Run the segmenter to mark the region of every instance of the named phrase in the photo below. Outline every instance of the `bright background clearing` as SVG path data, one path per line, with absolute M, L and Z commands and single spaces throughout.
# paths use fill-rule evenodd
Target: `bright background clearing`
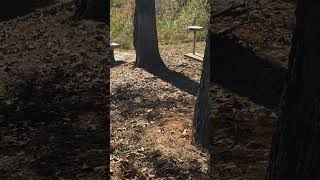
M 175 44 L 189 42 L 193 40 L 193 34 L 187 30 L 187 26 L 192 25 L 198 25 L 207 28 L 208 24 L 208 9 L 207 0 L 156 0 L 157 25 L 158 31 L 158 39 L 160 45 Z M 121 44 L 122 48 L 131 49 L 133 48 L 132 41 L 133 23 L 134 4 L 134 0 L 111 0 L 111 41 L 116 42 Z M 197 33 L 197 41 L 204 41 L 207 31 L 205 30 Z

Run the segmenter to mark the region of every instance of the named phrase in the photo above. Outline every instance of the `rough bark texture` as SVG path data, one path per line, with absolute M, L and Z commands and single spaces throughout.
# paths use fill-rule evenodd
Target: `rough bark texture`
M 274 137 L 270 164 L 266 178 L 268 180 L 320 180 L 320 44 L 320 1 L 302 0 L 298 0 L 296 12 L 297 23 L 292 42 L 292 47 L 289 60 L 289 69 L 284 94 L 282 99 L 280 120 Z
M 203 64 L 201 77 L 197 100 L 196 102 L 193 123 L 193 127 L 192 131 L 193 139 L 193 143 L 199 145 L 205 149 L 209 149 L 210 139 L 210 134 L 211 126 L 209 118 L 209 93 L 210 71 L 210 40 L 211 40 L 210 36 L 210 32 L 209 31 L 207 37 L 206 42 L 206 46 L 204 59 Z
M 111 47 L 110 49 L 110 61 L 111 63 L 115 63 L 116 61 L 114 57 L 114 51 Z
M 158 41 L 156 23 L 155 4 L 155 0 L 136 0 L 135 12 L 134 17 L 134 42 L 133 42 L 136 52 L 136 61 L 135 65 L 138 67 L 154 71 L 155 70 L 160 70 L 165 66 L 160 56 L 158 45 Z
M 91 19 L 99 21 L 106 22 L 108 25 L 110 21 L 108 17 L 109 9 L 109 2 L 106 0 L 76 0 L 75 2 L 76 6 L 76 10 L 74 16 L 74 17 L 76 20 L 85 19 Z

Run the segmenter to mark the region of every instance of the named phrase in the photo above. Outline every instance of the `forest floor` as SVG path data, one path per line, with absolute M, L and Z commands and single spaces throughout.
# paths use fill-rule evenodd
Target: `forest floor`
M 112 179 L 189 179 L 190 177 L 200 176 L 208 172 L 208 155 L 196 147 L 191 144 L 191 131 L 193 112 L 203 63 L 184 58 L 184 54 L 192 52 L 192 43 L 168 46 L 160 48 L 161 56 L 169 71 L 165 73 L 157 74 L 150 73 L 140 68 L 134 68 L 135 55 L 134 51 L 115 51 L 115 59 L 119 61 L 111 68 L 111 165 Z M 200 41 L 197 45 L 199 53 L 203 53 L 205 43 Z
M 212 0 L 212 10 L 215 17 L 211 26 L 213 51 L 211 55 L 212 61 L 210 92 L 210 107 L 214 138 L 212 142 L 213 150 L 210 154 L 209 167 L 210 179 L 221 180 L 263 180 L 267 170 L 271 147 L 273 133 L 277 125 L 279 104 L 284 84 L 292 35 L 295 24 L 294 12 L 295 6 L 294 1 L 274 0 L 242 1 L 225 0 Z M 190 145 L 190 132 L 195 96 L 173 85 L 178 82 L 169 81 L 162 77 L 152 75 L 140 69 L 133 68 L 134 52 L 119 52 L 125 62 L 111 69 L 112 104 L 111 112 L 112 144 L 111 169 L 115 178 L 144 179 L 166 178 L 179 179 L 188 179 L 193 174 L 202 173 L 197 170 L 205 166 L 207 157 L 194 147 Z M 200 63 L 196 69 L 193 63 L 186 63 L 182 73 L 198 82 L 201 70 Z M 170 50 L 167 52 L 174 52 L 163 56 L 165 61 L 169 68 L 177 72 L 179 66 L 173 65 L 171 59 L 175 59 L 175 52 Z M 180 58 L 176 62 L 182 62 L 186 59 Z M 172 104 L 175 108 L 166 107 Z M 167 98 L 174 100 L 165 102 Z M 227 9 L 224 13 L 217 13 Z M 184 51 L 184 47 L 178 48 Z M 166 54 L 164 49 L 162 54 Z M 171 87 L 177 91 L 172 91 Z
M 294 24 L 294 17 L 295 3 L 281 0 L 272 1 L 268 0 L 261 0 L 257 1 L 252 1 L 246 5 L 241 6 L 237 8 L 232 8 L 221 16 L 214 19 L 211 28 L 213 35 L 212 41 L 216 51 L 211 53 L 213 62 L 211 71 L 212 81 L 210 88 L 211 104 L 211 110 L 214 132 L 214 151 L 211 152 L 210 169 L 211 178 L 217 180 L 263 180 L 268 166 L 268 162 L 270 158 L 271 142 L 278 118 L 278 107 L 281 96 L 287 69 L 288 58 Z M 213 0 L 213 14 L 214 14 L 230 7 L 233 1 L 225 1 Z M 237 1 L 240 5 L 244 1 Z
M 106 49 L 105 24 L 89 21 L 74 22 L 70 20 L 73 8 L 68 4 L 59 6 L 37 10 L 27 15 L 0 23 L 0 179 L 26 179 L 30 178 L 43 179 L 59 178 L 84 179 L 103 179 L 106 173 L 107 149 L 108 137 L 106 130 L 107 124 L 106 109 L 108 105 L 106 83 L 108 79 L 105 73 L 103 61 L 107 59 Z M 264 179 L 271 146 L 271 140 L 278 116 L 277 111 L 287 66 L 292 31 L 294 26 L 294 3 L 277 0 L 259 0 L 235 9 L 213 21 L 212 31 L 216 33 L 215 42 L 222 50 L 216 55 L 213 75 L 214 79 L 210 89 L 212 100 L 211 112 L 214 125 L 214 149 L 210 161 L 211 175 L 214 179 L 253 180 Z M 153 75 L 141 69 L 133 68 L 134 53 L 129 51 L 115 51 L 116 59 L 122 60 L 111 68 L 111 170 L 113 179 L 156 178 L 186 179 L 207 171 L 207 155 L 190 144 L 191 123 L 198 84 L 201 71 L 201 63 L 184 59 L 183 54 L 191 51 L 191 44 L 184 44 L 171 47 L 161 48 L 161 55 L 168 68 L 172 70 L 170 73 Z M 228 7 L 232 1 L 213 0 L 215 13 Z
M 108 91 L 107 86 L 108 78 L 104 63 L 107 59 L 106 46 L 107 48 L 106 26 L 103 22 L 83 21 L 75 22 L 71 20 L 74 9 L 72 3 L 55 4 L 37 9 L 21 17 L 16 17 L 6 21 L 0 22 L 0 142 L 0 179 L 104 179 L 108 170 L 107 163 L 108 142 L 107 127 L 107 109 L 108 103 L 107 98 Z

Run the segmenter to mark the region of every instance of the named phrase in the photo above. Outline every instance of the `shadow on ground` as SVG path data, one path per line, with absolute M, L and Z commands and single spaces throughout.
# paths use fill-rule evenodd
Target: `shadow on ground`
M 188 158 L 194 156 L 181 150 L 191 148 L 189 143 L 182 143 L 190 140 L 184 139 L 176 144 L 176 148 L 170 153 L 162 148 L 161 145 L 166 146 L 181 137 L 179 133 L 189 128 L 190 124 L 187 119 L 190 117 L 194 106 L 193 96 L 197 95 L 197 92 L 199 84 L 184 74 L 170 69 L 162 69 L 162 71 L 146 71 L 150 73 L 145 73 L 145 69 L 134 68 L 134 62 L 130 62 L 125 65 L 126 70 L 121 69 L 121 73 L 127 73 L 132 76 L 136 74 L 138 79 L 122 81 L 121 83 L 117 81 L 112 89 L 111 101 L 112 107 L 112 122 L 115 122 L 112 135 L 115 140 L 115 145 L 119 151 L 111 153 L 116 157 L 130 154 L 126 161 L 115 163 L 117 168 L 116 175 L 125 176 L 119 179 L 129 178 L 130 179 L 153 179 L 158 178 L 163 179 L 187 179 L 193 176 L 199 176 L 203 175 L 203 164 L 202 159 L 192 158 Z M 141 152 L 138 149 L 142 147 L 149 150 Z M 119 139 L 129 139 L 128 142 L 119 141 Z M 121 132 L 122 126 L 126 128 L 125 132 Z M 172 126 L 176 133 L 170 132 Z M 129 70 L 134 69 L 131 74 Z M 136 141 L 139 137 L 141 140 Z M 159 134 L 162 137 L 158 138 Z M 136 135 L 138 137 L 131 137 Z M 187 160 L 180 160 L 185 158 Z
M 174 162 L 178 160 L 170 159 L 166 158 L 160 151 L 155 151 L 153 152 L 148 157 L 148 161 L 152 162 L 153 166 L 156 171 L 156 176 L 158 177 L 165 178 L 169 176 L 174 177 L 176 178 L 174 179 L 181 179 L 181 180 L 189 178 L 192 176 L 201 176 L 202 173 L 199 167 L 202 167 L 194 161 L 193 168 L 188 170 L 188 172 L 180 167 L 177 166 L 178 162 Z
M 171 69 L 166 68 L 161 71 L 152 71 L 148 70 L 148 72 L 158 77 L 164 81 L 171 84 L 177 88 L 194 96 L 197 96 L 198 89 L 199 85 L 199 83 L 191 79 L 187 76 L 182 73 L 171 70 Z
M 117 61 L 113 61 L 115 62 L 110 63 L 110 68 L 116 67 L 126 63 L 126 61 L 118 60 Z
M 188 98 L 176 97 L 168 97 L 161 99 L 156 94 L 164 93 L 158 91 L 165 91 L 169 94 L 177 91 L 173 88 L 168 88 L 164 87 L 156 90 L 151 87 L 146 86 L 144 87 L 136 87 L 132 84 L 128 83 L 116 88 L 111 96 L 111 100 L 112 104 L 117 104 L 121 110 L 120 114 L 122 117 L 131 118 L 140 114 L 147 114 L 147 120 L 151 120 L 155 118 L 160 119 L 161 115 L 160 112 L 164 111 L 169 109 L 171 111 L 176 108 L 181 109 L 182 112 L 184 107 L 191 105 Z M 150 96 L 141 97 L 142 94 Z M 151 109 L 155 111 L 149 112 L 147 111 Z
M 9 20 L 15 18 L 19 16 L 23 16 L 31 12 L 37 8 L 43 7 L 51 4 L 55 1 L 51 0 L 25 0 L 21 1 L 17 0 L 3 0 L 0 4 L 0 21 L 4 21 Z
M 106 113 L 107 101 L 105 93 L 108 92 L 104 79 L 104 74 L 95 69 L 86 69 L 89 74 L 85 77 L 90 79 L 89 84 L 73 79 L 72 85 L 70 82 L 73 77 L 68 75 L 72 69 L 71 65 L 64 68 L 60 65 L 52 66 L 46 71 L 51 72 L 42 76 L 38 73 L 27 75 L 25 74 L 10 85 L 13 95 L 4 98 L 0 100 L 0 131 L 3 138 L 0 139 L 2 145 L 0 149 L 0 159 L 7 157 L 15 161 L 6 161 L 8 167 L 1 166 L 0 170 L 1 178 L 16 176 L 24 179 L 30 176 L 57 178 L 75 178 L 95 176 L 104 177 L 107 172 L 106 162 L 108 136 L 106 127 L 108 123 Z M 20 163 L 16 164 L 17 159 L 21 158 Z M 103 78 L 98 81 L 92 82 L 98 78 Z M 56 81 L 53 79 L 59 79 L 60 81 Z
M 166 157 L 158 150 L 156 150 L 152 152 L 146 158 L 147 161 L 151 163 L 152 167 L 156 172 L 155 173 L 155 178 L 170 178 L 174 177 L 174 179 L 181 180 L 187 179 L 191 177 L 201 177 L 203 173 L 199 168 L 201 166 L 196 162 L 192 165 L 193 167 L 187 171 L 187 170 L 182 168 L 177 165 L 178 164 L 177 160 Z M 144 179 L 151 178 L 144 175 L 137 170 L 131 162 L 127 162 L 127 163 L 122 164 L 121 169 L 125 178 L 133 179 L 133 178 L 137 177 L 140 179 Z
M 213 34 L 211 41 L 213 41 L 211 48 L 212 55 L 211 64 L 211 80 L 236 93 L 241 96 L 247 97 L 257 104 L 272 108 L 276 108 L 279 104 L 285 79 L 286 69 L 280 65 L 261 58 L 255 55 L 250 48 L 240 45 L 238 39 L 222 36 L 224 35 Z

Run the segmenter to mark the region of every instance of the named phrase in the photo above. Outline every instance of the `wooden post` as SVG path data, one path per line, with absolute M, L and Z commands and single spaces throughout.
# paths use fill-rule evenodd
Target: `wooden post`
M 203 54 L 199 54 L 195 52 L 196 48 L 195 50 L 196 40 L 196 32 L 201 30 L 204 28 L 200 26 L 189 26 L 188 28 L 189 30 L 194 32 L 193 45 L 193 49 L 192 53 L 185 54 L 185 57 L 190 58 L 194 60 L 200 61 L 202 62 L 204 57 Z
M 115 43 L 111 43 L 110 46 L 110 50 L 111 50 L 110 54 L 111 58 L 111 62 L 115 62 L 116 61 L 114 57 L 114 49 L 120 46 L 119 44 Z
M 193 49 L 193 53 L 195 56 L 195 52 L 196 38 L 196 31 L 194 31 L 194 38 Z

